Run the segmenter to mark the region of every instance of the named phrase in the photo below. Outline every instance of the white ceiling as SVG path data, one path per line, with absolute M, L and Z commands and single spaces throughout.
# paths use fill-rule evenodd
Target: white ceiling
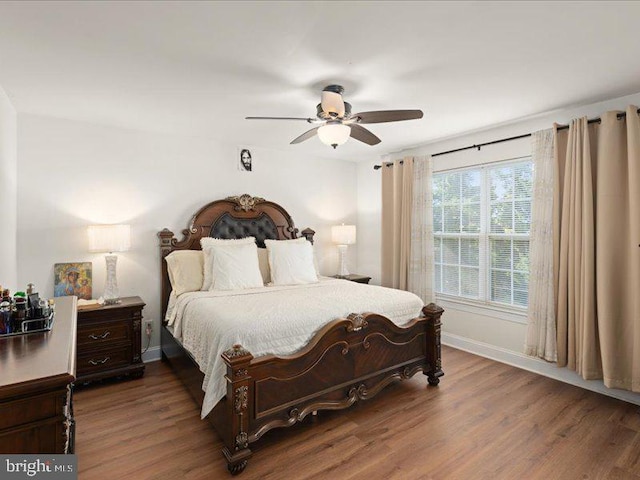
M 459 133 L 571 105 L 583 104 L 640 91 L 640 43 L 638 35 L 639 2 L 250 2 L 0 2 L 0 82 L 18 111 L 138 129 L 210 137 L 224 142 L 285 149 L 307 154 L 355 160 L 367 158 Z M 353 140 L 333 151 L 316 138 L 292 147 L 288 142 L 311 127 L 304 122 L 248 121 L 245 116 L 313 116 L 323 87 L 331 82 L 341 84 L 355 111 L 419 108 L 426 113 L 422 120 L 369 126 L 383 141 L 374 148 Z

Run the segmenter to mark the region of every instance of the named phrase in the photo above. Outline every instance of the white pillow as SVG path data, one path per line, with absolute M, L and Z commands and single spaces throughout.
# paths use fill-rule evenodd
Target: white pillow
M 173 292 L 178 296 L 186 292 L 197 291 L 201 289 L 203 284 L 203 271 L 204 259 L 203 252 L 195 250 L 175 250 L 164 258 L 167 263 L 169 277 Z
M 258 253 L 259 267 L 265 286 L 271 282 L 271 275 L 268 257 L 268 253 L 266 248 L 258 248 Z M 287 240 L 277 240 L 280 242 L 298 243 L 299 244 L 307 242 L 306 238 L 302 237 L 297 239 Z M 317 260 L 314 249 L 314 267 L 318 276 L 320 276 Z
M 271 280 L 271 276 L 269 264 L 268 259 L 268 253 L 266 248 L 258 248 L 258 259 L 260 272 L 263 280 L 264 285 L 267 285 Z
M 258 248 L 258 255 L 260 271 L 265 285 L 269 284 L 271 280 L 271 275 L 268 257 L 268 252 L 266 248 Z M 305 237 L 293 239 L 287 240 L 277 240 L 280 242 L 299 243 L 303 243 L 307 241 Z M 316 266 L 316 272 L 319 276 L 317 265 Z M 314 266 L 315 264 L 315 252 L 314 254 Z
M 268 240 L 271 241 L 277 241 L 283 243 L 296 243 L 301 244 L 307 242 L 307 239 L 304 237 L 299 237 L 299 238 L 283 240 Z
M 211 252 L 211 248 L 216 245 L 232 245 L 255 244 L 255 237 L 247 237 L 240 239 L 223 239 L 208 237 L 203 237 L 200 241 L 204 257 L 204 264 L 203 268 L 204 272 L 201 290 L 206 291 L 210 290 L 213 282 L 213 278 L 212 274 L 213 268 L 213 258 Z
M 177 297 L 174 291 L 171 291 L 169 296 L 167 308 L 165 316 L 165 321 L 167 322 L 171 322 L 172 314 L 175 307 L 175 305 L 177 301 Z
M 215 245 L 211 247 L 213 258 L 212 272 L 213 280 L 211 290 L 232 290 L 263 287 L 263 282 L 258 263 L 258 259 L 257 244 L 247 244 Z
M 297 238 L 295 241 L 287 241 L 265 240 L 268 253 L 269 263 L 271 275 L 271 283 L 274 285 L 292 285 L 314 283 L 318 282 L 318 276 L 314 264 L 314 258 L 312 244 L 305 239 L 300 243 Z

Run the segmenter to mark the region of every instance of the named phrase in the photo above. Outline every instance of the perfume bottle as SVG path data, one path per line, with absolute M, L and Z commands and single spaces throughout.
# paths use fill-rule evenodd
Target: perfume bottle
M 38 316 L 44 317 L 48 317 L 49 315 L 49 310 L 47 301 L 43 299 L 39 299 L 38 304 L 37 311 L 40 315 Z
M 12 333 L 11 324 L 11 304 L 8 302 L 0 302 L 0 334 L 7 334 Z
M 35 319 L 43 317 L 42 311 L 39 307 L 40 303 L 40 299 L 39 295 L 35 290 L 35 286 L 32 282 L 28 284 L 27 293 L 28 304 L 27 313 L 27 317 Z
M 18 296 L 17 293 L 14 297 L 13 320 L 13 332 L 22 332 L 27 331 L 23 328 L 27 325 L 22 323 L 27 319 L 27 299 L 22 296 Z

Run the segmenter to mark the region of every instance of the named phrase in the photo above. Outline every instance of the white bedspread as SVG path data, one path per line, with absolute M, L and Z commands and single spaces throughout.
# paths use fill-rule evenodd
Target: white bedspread
M 323 325 L 338 318 L 344 318 L 351 313 L 375 312 L 384 315 L 398 325 L 402 325 L 419 315 L 423 304 L 419 297 L 411 293 L 382 287 L 360 284 L 344 280 L 323 279 L 318 283 L 309 285 L 270 287 L 232 291 L 210 291 L 185 293 L 179 296 L 169 323 L 173 328 L 173 333 L 191 353 L 205 375 L 203 386 L 205 394 L 201 415 L 203 419 L 226 394 L 226 385 L 224 380 L 225 368 L 221 353 L 235 344 L 241 344 L 256 357 L 268 354 L 285 355 L 291 354 L 303 347 Z

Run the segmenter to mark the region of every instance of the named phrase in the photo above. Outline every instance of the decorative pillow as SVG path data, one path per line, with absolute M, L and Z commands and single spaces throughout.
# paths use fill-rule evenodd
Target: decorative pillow
M 266 248 L 258 248 L 258 259 L 260 272 L 263 280 L 264 285 L 267 285 L 271 280 L 271 276 L 268 259 L 268 253 Z
M 265 286 L 271 282 L 271 275 L 268 257 L 268 253 L 266 248 L 258 248 L 258 257 L 260 270 Z M 285 240 L 277 240 L 280 242 L 285 242 L 302 244 L 307 242 L 306 238 L 302 237 L 297 239 Z M 317 263 L 317 259 L 315 256 L 315 249 L 314 251 L 314 266 L 316 270 L 316 274 L 320 277 L 319 269 Z
M 274 285 L 292 285 L 314 283 L 318 282 L 318 276 L 314 264 L 314 257 L 312 245 L 305 239 L 301 242 L 297 241 L 287 241 L 265 240 L 265 244 L 267 248 L 271 275 L 271 283 Z
M 195 250 L 177 250 L 164 257 L 167 263 L 168 273 L 173 292 L 179 297 L 182 293 L 201 290 L 203 283 L 203 273 L 204 257 L 203 252 Z
M 212 271 L 213 281 L 211 290 L 232 290 L 261 287 L 264 285 L 260 271 L 258 261 L 257 245 L 254 243 L 250 244 L 213 245 L 211 248 L 213 259 L 213 267 Z
M 165 316 L 165 321 L 169 322 L 169 326 L 170 325 L 172 324 L 172 314 L 175 307 L 175 305 L 177 301 L 177 297 L 174 291 L 171 291 L 169 297 L 167 308 Z
M 204 269 L 203 281 L 201 289 L 202 291 L 206 291 L 210 290 L 213 282 L 213 278 L 212 274 L 213 268 L 213 258 L 211 254 L 211 248 L 215 245 L 232 245 L 255 244 L 255 237 L 248 237 L 240 239 L 222 239 L 209 237 L 205 237 L 200 240 L 201 245 L 204 256 L 204 264 L 203 271 Z
M 310 243 L 304 236 L 299 238 L 286 240 L 277 240 L 278 242 L 295 243 L 301 244 Z M 318 261 L 316 254 L 315 249 L 311 243 L 313 251 L 313 261 L 315 270 L 318 277 L 320 277 L 320 273 Z M 267 257 L 266 264 L 267 280 L 265 280 L 265 284 L 269 283 L 271 279 L 271 275 L 268 262 L 268 255 Z M 263 267 L 261 263 L 261 272 L 263 272 Z M 264 273 L 262 278 L 265 278 Z M 260 257 L 260 251 L 259 254 Z

